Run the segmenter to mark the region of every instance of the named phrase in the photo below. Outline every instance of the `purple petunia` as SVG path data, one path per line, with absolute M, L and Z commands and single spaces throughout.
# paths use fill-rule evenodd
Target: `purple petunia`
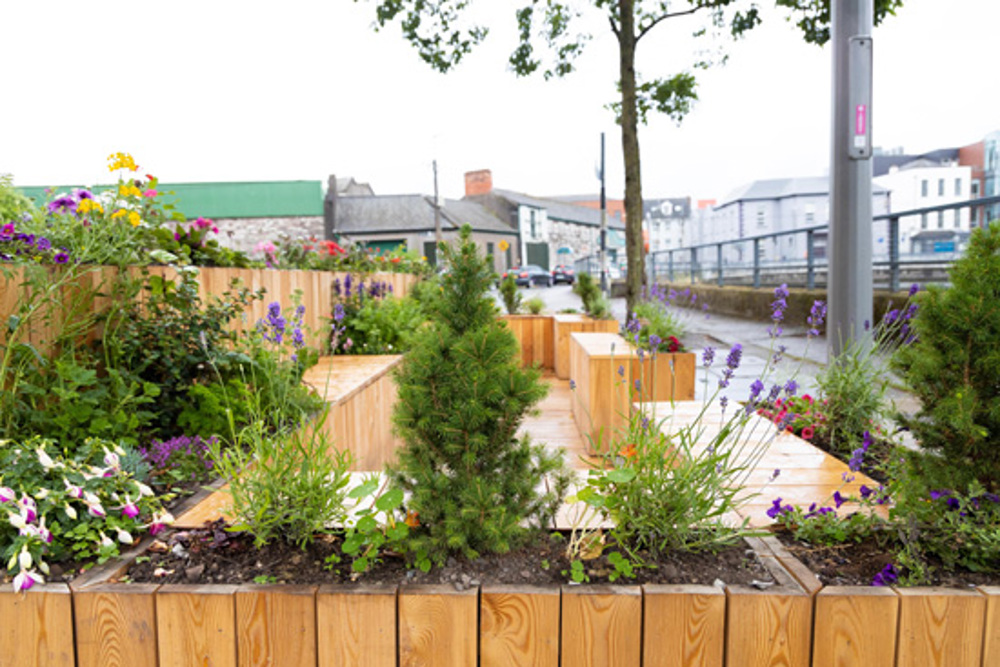
M 898 582 L 898 572 L 892 563 L 888 563 L 880 572 L 875 575 L 872 581 L 872 586 L 888 586 Z

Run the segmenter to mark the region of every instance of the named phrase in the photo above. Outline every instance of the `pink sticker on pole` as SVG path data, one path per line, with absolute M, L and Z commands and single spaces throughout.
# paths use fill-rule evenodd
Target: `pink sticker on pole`
M 866 135 L 866 105 L 862 104 L 856 105 L 856 120 L 855 135 Z

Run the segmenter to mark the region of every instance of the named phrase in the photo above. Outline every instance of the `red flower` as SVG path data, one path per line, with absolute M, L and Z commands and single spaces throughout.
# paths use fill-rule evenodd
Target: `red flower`
M 668 340 L 669 340 L 668 351 L 670 353 L 675 353 L 681 350 L 681 344 L 679 340 L 674 336 L 670 336 Z
M 627 459 L 631 459 L 637 456 L 637 453 L 635 445 L 630 443 L 624 447 L 619 451 L 619 455 Z
M 392 264 L 397 264 L 400 262 L 400 258 L 398 257 L 394 257 L 390 260 Z
M 814 435 L 814 428 L 811 426 L 806 426 L 802 431 L 800 435 L 803 439 L 807 440 L 811 440 Z

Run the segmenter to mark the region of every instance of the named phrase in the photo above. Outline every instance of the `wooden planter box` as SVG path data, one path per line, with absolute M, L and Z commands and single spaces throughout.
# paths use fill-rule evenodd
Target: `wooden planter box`
M 554 316 L 548 315 L 506 315 L 501 318 L 512 332 L 517 340 L 519 346 L 522 366 L 533 366 L 537 364 L 543 369 L 551 371 L 554 367 L 555 361 L 555 353 L 552 321 Z
M 575 333 L 618 333 L 620 326 L 617 320 L 612 319 L 604 320 L 595 320 L 586 315 L 572 314 L 557 314 L 552 317 L 553 321 L 555 346 L 555 374 L 559 379 L 566 380 L 570 378 L 570 334 Z
M 631 416 L 633 403 L 694 399 L 695 357 L 693 353 L 658 353 L 654 359 L 649 353 L 642 357 L 619 334 L 601 333 L 571 333 L 570 338 L 570 381 L 575 384 L 572 408 L 575 421 L 582 435 L 590 440 L 594 448 L 603 449 L 616 432 L 626 427 Z

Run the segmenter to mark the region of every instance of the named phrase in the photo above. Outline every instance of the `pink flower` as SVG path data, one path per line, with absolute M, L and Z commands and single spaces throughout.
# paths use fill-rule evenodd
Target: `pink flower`
M 147 189 L 143 194 L 143 196 L 150 198 L 156 197 L 158 193 L 155 189 Z
M 64 484 L 66 487 L 68 495 L 73 498 L 79 499 L 83 498 L 84 494 L 82 487 L 71 484 L 68 480 L 64 478 Z
M 122 515 L 128 518 L 133 519 L 139 515 L 140 511 L 138 507 L 131 501 L 127 500 L 127 501 L 122 507 Z
M 99 518 L 104 518 L 105 514 L 104 508 L 98 503 L 94 503 L 92 504 L 88 504 L 88 512 L 93 516 Z
M 15 576 L 13 582 L 13 587 L 15 592 L 23 592 L 29 590 L 36 583 L 43 583 L 44 581 L 43 577 L 32 571 L 26 570 L 21 570 L 18 575 Z
M 196 227 L 201 229 L 210 228 L 212 225 L 212 220 L 202 217 L 198 217 L 193 224 Z
M 6 503 L 15 500 L 16 494 L 14 490 L 9 487 L 0 487 L 0 502 Z
M 32 523 L 35 521 L 37 514 L 36 512 L 37 508 L 35 501 L 30 497 L 24 494 L 19 502 L 19 503 L 22 508 L 22 513 L 25 519 L 26 523 Z
M 801 437 L 806 440 L 811 440 L 814 435 L 814 429 L 812 426 L 808 426 L 803 429 L 801 433 Z

